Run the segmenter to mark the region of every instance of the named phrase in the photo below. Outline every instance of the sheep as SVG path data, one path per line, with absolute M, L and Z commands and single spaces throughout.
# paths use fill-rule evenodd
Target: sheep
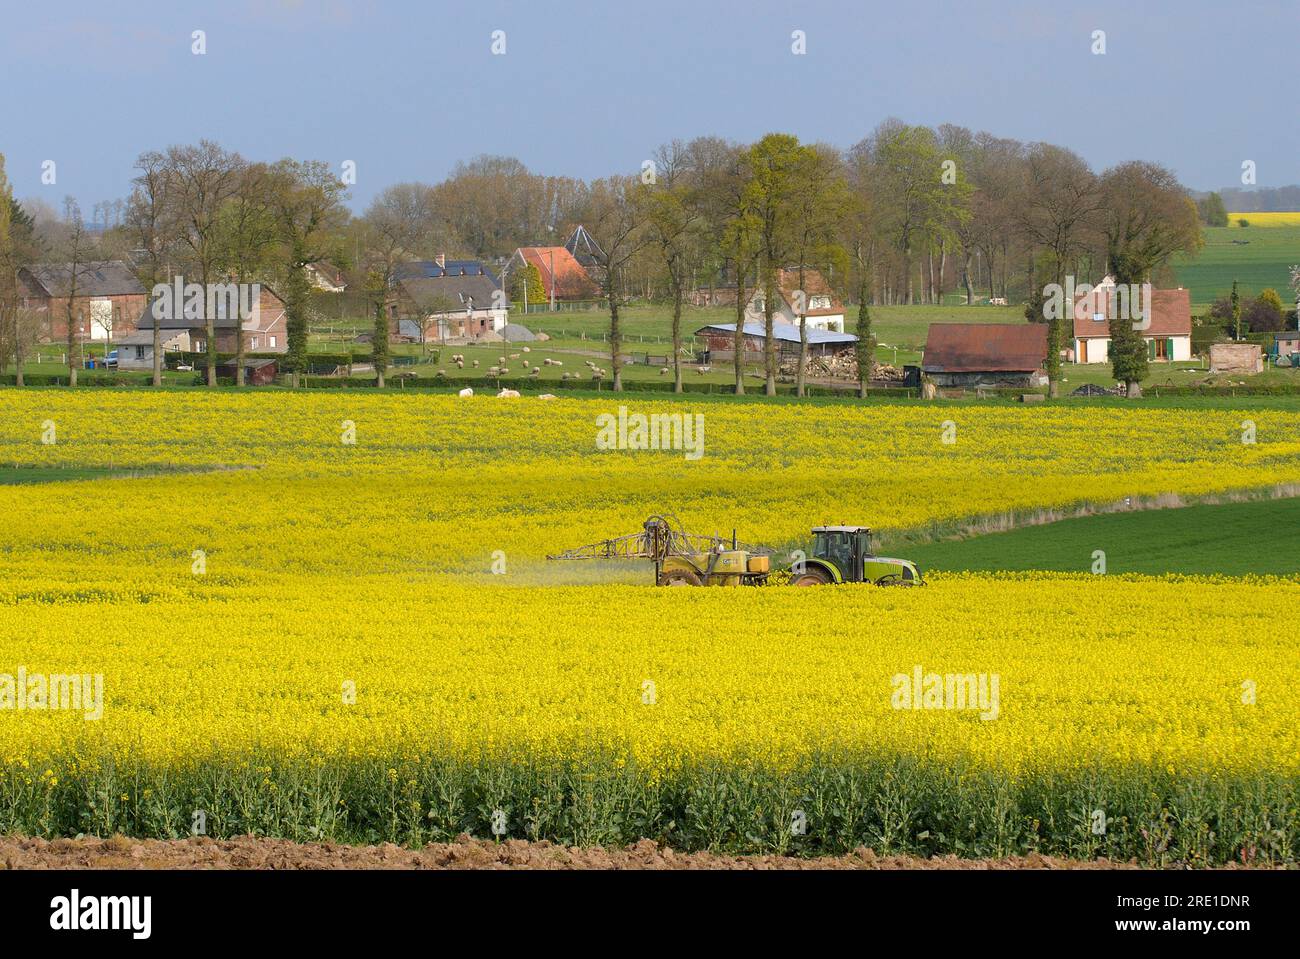
M 537 377 L 540 373 L 540 369 L 536 367 L 533 367 L 530 373 L 530 377 Z
M 659 372 L 661 376 L 668 373 L 670 368 L 666 367 L 662 367 Z
M 522 395 L 518 391 L 510 389 L 502 389 L 497 395 L 498 398 L 518 398 Z
M 467 387 L 459 390 L 458 396 L 464 398 L 472 397 L 475 394 L 472 388 Z
M 513 353 L 515 354 L 510 354 L 509 358 L 512 360 L 520 359 L 521 354 L 517 353 Z
M 557 398 L 554 394 L 547 393 L 539 395 L 538 399 L 543 400 L 553 400 Z
M 570 379 L 570 373 L 566 372 L 565 371 L 562 375 L 562 380 L 566 381 Z
M 531 352 L 530 348 L 526 346 L 525 346 L 523 347 L 522 348 L 522 352 L 527 353 Z
M 481 362 L 477 359 L 472 360 L 472 364 L 474 368 L 478 368 Z

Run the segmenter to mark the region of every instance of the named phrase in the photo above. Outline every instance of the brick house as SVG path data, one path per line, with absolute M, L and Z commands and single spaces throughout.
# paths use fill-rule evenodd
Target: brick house
M 124 261 L 96 261 L 78 264 L 74 278 L 73 265 L 68 263 L 35 264 L 17 271 L 22 306 L 45 314 L 40 336 L 43 341 L 67 341 L 69 296 L 75 284 L 76 296 L 71 298 L 74 321 L 83 340 L 92 341 L 115 340 L 136 330 L 136 320 L 149 298 L 147 292 Z
M 405 330 L 410 330 L 413 322 L 425 341 L 444 341 L 448 339 L 475 339 L 486 334 L 500 334 L 509 320 L 506 299 L 496 278 L 479 260 L 449 260 L 441 254 L 432 261 L 417 261 L 401 265 L 395 272 L 392 286 L 393 300 L 389 308 L 390 333 L 395 336 L 405 333 L 401 321 L 409 321 Z
M 242 323 L 244 349 L 248 352 L 283 353 L 287 351 L 287 317 L 284 301 L 268 286 L 261 283 L 256 303 Z M 197 352 L 205 352 L 207 347 L 206 321 L 200 309 L 197 315 L 184 316 L 181 309 L 169 311 L 162 310 L 176 315 L 166 316 L 159 321 L 165 336 L 170 331 L 188 331 L 190 348 Z M 223 308 L 214 319 L 217 353 L 236 353 L 236 321 L 233 314 Z M 141 312 L 136 326 L 142 331 L 153 331 L 155 300 L 150 299 Z
M 809 328 L 838 333 L 844 333 L 844 307 L 819 270 L 805 268 L 803 272 L 802 297 L 803 317 Z M 800 290 L 800 278 L 798 269 L 777 269 L 776 283 L 777 301 L 773 309 L 774 321 L 797 326 L 799 322 Z M 761 285 L 752 295 L 745 311 L 746 322 L 764 322 L 765 295 Z

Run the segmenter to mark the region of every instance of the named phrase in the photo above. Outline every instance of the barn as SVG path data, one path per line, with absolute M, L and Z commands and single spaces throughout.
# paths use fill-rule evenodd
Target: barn
M 1047 325 L 1040 323 L 1005 324 L 953 323 L 930 325 L 922 362 L 922 370 L 937 386 L 967 388 L 1008 386 L 1015 387 L 1046 385 Z
M 697 330 L 694 335 L 706 341 L 709 362 L 723 362 L 732 360 L 736 324 L 721 323 L 708 325 Z M 808 327 L 807 334 L 807 355 L 813 357 L 830 355 L 851 347 L 857 342 L 857 336 Z M 793 324 L 773 323 L 773 333 L 778 353 L 785 357 L 797 357 L 800 347 L 800 329 Z M 742 331 L 745 360 L 758 361 L 764 356 L 765 328 L 762 322 L 746 322 Z

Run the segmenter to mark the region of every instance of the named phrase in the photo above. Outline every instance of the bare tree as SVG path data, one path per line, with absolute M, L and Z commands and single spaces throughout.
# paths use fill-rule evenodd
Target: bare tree
M 610 354 L 613 390 L 621 391 L 622 341 L 619 310 L 626 297 L 624 274 L 633 258 L 645 243 L 644 216 L 646 205 L 637 198 L 642 187 L 635 176 L 616 176 L 597 181 L 593 186 L 591 232 L 604 251 L 606 257 L 602 293 L 610 312 Z

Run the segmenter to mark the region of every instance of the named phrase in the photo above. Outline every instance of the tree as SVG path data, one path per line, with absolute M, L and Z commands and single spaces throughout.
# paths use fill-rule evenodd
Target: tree
M 1238 282 L 1234 278 L 1230 298 L 1230 313 L 1233 326 L 1234 336 L 1235 340 L 1242 340 L 1242 313 L 1238 288 Z
M 596 182 L 592 188 L 593 227 L 591 232 L 606 254 L 602 293 L 610 312 L 610 355 L 613 390 L 622 391 L 620 350 L 622 343 L 619 309 L 625 298 L 624 274 L 633 258 L 645 243 L 644 216 L 646 205 L 641 196 L 642 186 L 636 177 L 614 176 Z
M 86 230 L 79 205 L 72 196 L 66 196 L 64 203 L 64 219 L 67 229 L 65 241 L 60 253 L 67 266 L 67 285 L 59 291 L 65 294 L 65 316 L 67 327 L 67 356 L 70 388 L 77 385 L 78 373 L 82 360 L 82 341 L 85 318 L 76 302 L 85 277 L 90 271 L 91 239 Z
M 233 192 L 219 212 L 219 236 L 221 263 L 238 284 L 248 284 L 270 270 L 272 254 L 277 237 L 277 223 L 272 207 L 270 174 L 265 164 L 253 163 L 241 168 Z M 243 327 L 244 316 L 234 317 L 236 386 L 245 386 L 244 367 L 245 341 Z
M 742 200 L 745 216 L 752 225 L 752 234 L 759 261 L 760 282 L 763 292 L 765 394 L 775 396 L 777 367 L 774 315 L 778 294 L 778 273 L 790 255 L 795 243 L 796 187 L 800 166 L 804 161 L 804 154 L 796 137 L 786 134 L 768 134 L 748 149 L 743 157 L 746 174 L 746 185 Z
M 810 267 L 820 267 L 828 284 L 841 274 L 847 274 L 847 253 L 839 242 L 845 220 L 850 213 L 852 201 L 837 152 L 827 146 L 813 145 L 802 148 L 795 174 L 792 195 L 794 207 L 794 236 L 792 250 L 798 274 L 797 316 L 796 321 L 800 331 L 800 343 L 796 376 L 796 395 L 805 396 L 805 368 L 807 357 L 807 318 L 809 299 L 807 293 L 807 272 Z
M 214 310 L 207 308 L 207 292 L 220 267 L 225 252 L 222 235 L 221 210 L 238 189 L 245 162 L 237 153 L 228 152 L 214 142 L 203 139 L 197 145 L 172 146 L 167 149 L 166 159 L 171 188 L 168 195 L 174 204 L 178 240 L 187 248 L 192 263 L 197 269 L 205 297 L 204 307 L 207 383 L 208 387 L 216 387 L 217 347 Z
M 871 330 L 871 320 L 869 307 L 870 287 L 865 275 L 863 275 L 859 291 L 859 304 L 855 332 L 857 339 L 855 349 L 858 371 L 858 398 L 865 398 L 871 370 L 875 343 Z
M 509 275 L 509 294 L 512 300 L 525 306 L 538 304 L 546 301 L 546 291 L 539 268 L 533 262 L 525 261 L 523 267 L 513 270 Z
M 1151 273 L 1178 252 L 1192 253 L 1199 249 L 1203 241 L 1195 205 L 1170 171 L 1156 164 L 1129 162 L 1110 169 L 1102 176 L 1103 208 L 1103 233 L 1110 270 L 1117 285 L 1137 286 L 1148 281 Z M 1148 356 L 1146 342 L 1129 318 L 1119 317 L 1113 309 L 1110 321 L 1112 367 L 1116 379 L 1125 382 L 1128 397 L 1135 398 L 1141 395 L 1140 382 L 1148 372 Z
M 1227 211 L 1220 193 L 1212 192 L 1197 203 L 1198 212 L 1203 223 L 1209 227 L 1226 227 L 1228 223 Z
M 700 215 L 697 204 L 698 187 L 687 179 L 685 147 L 678 140 L 659 149 L 656 158 L 657 179 L 655 185 L 644 194 L 646 205 L 644 215 L 649 236 L 667 277 L 672 304 L 672 324 L 671 329 L 673 353 L 674 391 L 679 393 L 683 390 L 681 363 L 681 321 L 684 297 L 692 255 L 699 240 Z
M 0 153 L 0 373 L 7 367 L 10 356 L 16 360 L 16 386 L 24 386 L 22 335 L 18 318 L 19 302 L 17 275 L 19 264 L 14 234 L 15 230 L 14 220 L 15 204 L 5 170 L 4 156 Z
M 166 157 L 157 151 L 149 151 L 139 155 L 135 166 L 139 173 L 133 180 L 133 187 L 125 213 L 125 224 L 136 245 L 145 255 L 136 268 L 146 289 L 152 291 L 155 285 L 166 281 L 175 237 L 178 231 L 172 220 L 176 214 L 171 193 L 173 181 Z M 162 386 L 162 324 L 154 316 L 153 329 L 153 367 L 152 386 Z
M 336 230 L 343 225 L 346 215 L 342 202 L 346 189 L 324 161 L 299 161 L 285 158 L 268 169 L 268 196 L 277 226 L 277 259 L 285 293 L 287 332 L 286 364 L 291 374 L 291 384 L 296 389 L 307 366 L 307 330 L 309 282 L 304 268 L 311 262 L 338 258 Z
M 1285 314 L 1280 297 L 1276 291 L 1270 288 L 1266 288 L 1250 302 L 1245 312 L 1246 327 L 1253 333 L 1278 332 L 1283 330 Z

